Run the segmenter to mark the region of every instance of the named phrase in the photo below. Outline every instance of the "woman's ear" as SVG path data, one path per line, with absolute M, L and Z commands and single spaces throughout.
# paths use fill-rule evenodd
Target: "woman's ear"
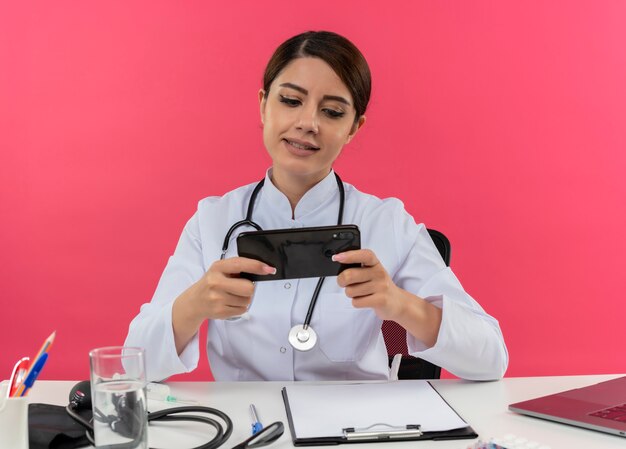
M 260 89 L 258 93 L 260 108 L 261 119 L 261 123 L 264 124 L 264 119 L 266 100 L 266 92 L 264 89 Z
M 366 120 L 366 118 L 363 114 L 358 120 L 358 121 L 354 123 L 350 132 L 347 139 L 346 144 L 349 143 L 356 134 L 359 129 L 363 126 Z

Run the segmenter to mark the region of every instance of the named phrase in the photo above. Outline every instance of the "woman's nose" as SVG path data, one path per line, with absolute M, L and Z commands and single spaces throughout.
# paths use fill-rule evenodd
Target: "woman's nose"
M 306 108 L 304 107 L 300 109 L 300 113 L 296 124 L 296 128 L 305 132 L 310 132 L 316 135 L 319 131 L 318 118 L 316 109 L 312 108 Z

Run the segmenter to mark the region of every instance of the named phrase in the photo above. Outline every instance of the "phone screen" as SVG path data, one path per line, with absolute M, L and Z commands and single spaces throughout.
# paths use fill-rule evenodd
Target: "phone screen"
M 242 273 L 242 277 L 257 281 L 316 277 L 337 276 L 342 270 L 361 265 L 357 264 L 343 264 L 332 261 L 331 257 L 335 254 L 350 250 L 360 249 L 360 233 L 357 225 L 341 225 L 335 226 L 301 228 L 246 232 L 239 235 L 237 239 L 238 256 L 259 260 L 271 266 L 275 267 L 277 271 L 275 275 L 256 275 L 248 273 Z

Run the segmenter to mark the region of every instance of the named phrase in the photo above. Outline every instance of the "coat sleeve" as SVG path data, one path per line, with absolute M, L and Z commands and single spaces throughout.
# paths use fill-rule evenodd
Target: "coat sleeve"
M 125 345 L 146 348 L 146 368 L 148 381 L 158 381 L 163 380 L 175 374 L 191 371 L 196 368 L 199 358 L 199 339 L 197 333 L 179 356 L 176 351 L 172 325 L 172 307 L 175 299 L 184 291 L 203 276 L 205 270 L 203 262 L 199 231 L 198 214 L 197 212 L 185 226 L 174 253 L 169 259 L 165 269 L 161 277 L 151 302 L 142 305 L 139 314 L 131 321 Z
M 394 220 L 398 247 L 397 252 L 400 256 L 399 268 L 393 275 L 394 282 L 400 287 L 420 297 L 442 309 L 442 320 L 436 343 L 433 347 L 428 348 L 419 340 L 407 333 L 407 346 L 410 354 L 428 361 L 445 369 L 456 376 L 470 380 L 490 380 L 502 378 L 508 366 L 508 353 L 498 321 L 487 313 L 463 288 L 461 284 L 450 268 L 446 267 L 424 224 L 416 225 L 412 217 L 402 209 L 399 219 Z

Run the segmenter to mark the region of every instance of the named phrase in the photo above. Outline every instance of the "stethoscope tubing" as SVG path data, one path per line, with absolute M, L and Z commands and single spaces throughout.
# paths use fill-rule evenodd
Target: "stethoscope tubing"
M 222 251 L 219 260 L 223 260 L 228 250 L 229 242 L 232 235 L 237 229 L 243 226 L 250 226 L 261 232 L 262 227 L 252 220 L 255 201 L 266 179 L 262 179 L 255 187 L 251 195 L 249 200 L 245 219 L 235 223 L 230 227 L 225 236 L 222 247 Z M 320 277 L 317 283 L 306 314 L 305 319 L 302 325 L 303 330 L 308 331 L 317 300 L 325 279 L 325 277 Z M 345 200 L 345 192 L 342 180 L 336 172 L 335 176 L 337 183 L 340 197 L 337 225 L 342 225 Z M 311 335 L 315 336 L 314 331 Z
M 255 200 L 264 184 L 265 179 L 262 179 L 255 187 L 251 195 L 248 205 L 246 216 L 246 218 L 233 224 L 227 232 L 224 239 L 220 260 L 223 260 L 228 249 L 230 239 L 235 230 L 243 226 L 250 226 L 254 228 L 259 231 L 262 230 L 261 226 L 252 220 L 253 209 Z

